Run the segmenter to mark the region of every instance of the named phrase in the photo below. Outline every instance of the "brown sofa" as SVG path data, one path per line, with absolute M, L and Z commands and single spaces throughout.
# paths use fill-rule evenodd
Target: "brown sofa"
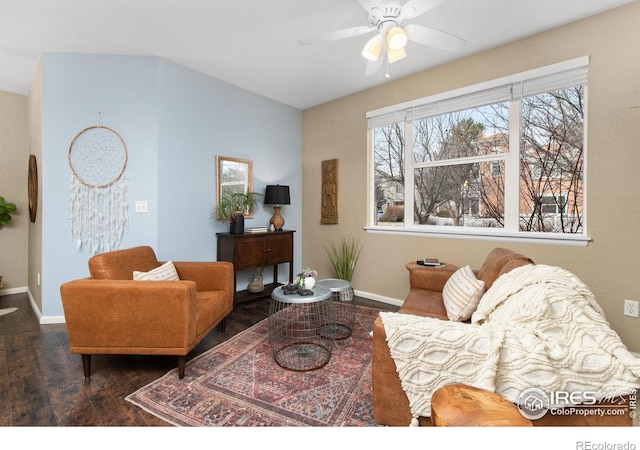
M 402 388 L 395 364 L 386 341 L 385 329 L 379 316 L 373 326 L 373 357 L 372 376 L 374 413 L 376 424 L 392 426 L 407 426 L 412 420 L 408 399 Z M 442 291 L 447 280 L 459 267 L 449 264 L 444 267 L 424 267 L 413 262 L 406 265 L 409 274 L 410 292 L 398 312 L 448 320 L 442 297 Z M 481 268 L 474 271 L 478 279 L 485 281 L 486 290 L 490 288 L 493 283 L 500 275 L 520 266 L 533 263 L 532 259 L 504 248 L 496 248 L 488 255 Z M 632 421 L 628 414 L 616 416 L 608 416 L 554 415 L 548 414 L 540 419 L 533 421 L 534 425 L 561 426 L 569 425 L 574 426 L 630 426 Z M 431 425 L 431 420 L 427 417 L 419 417 L 419 425 Z
M 224 332 L 224 319 L 232 311 L 234 292 L 232 263 L 225 262 L 174 262 L 180 281 L 133 281 L 133 271 L 147 272 L 162 265 L 151 247 L 142 246 L 99 254 L 89 260 L 90 277 L 65 283 L 60 288 L 71 353 L 82 355 L 85 379 L 91 375 L 91 354 L 125 354 L 170 355 L 178 356 L 179 379 L 184 377 L 186 356 L 219 322 Z

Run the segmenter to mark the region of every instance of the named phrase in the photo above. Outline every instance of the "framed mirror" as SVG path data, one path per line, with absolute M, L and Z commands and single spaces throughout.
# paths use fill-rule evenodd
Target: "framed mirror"
M 221 197 L 233 193 L 244 193 L 253 191 L 252 182 L 252 162 L 251 160 L 222 156 L 216 156 L 216 174 L 217 186 L 216 201 L 219 205 Z M 244 215 L 250 217 L 250 215 Z

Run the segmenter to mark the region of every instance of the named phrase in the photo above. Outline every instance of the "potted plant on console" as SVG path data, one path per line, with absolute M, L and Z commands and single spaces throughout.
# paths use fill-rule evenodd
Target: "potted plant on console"
M 247 191 L 246 193 L 234 192 L 228 193 L 222 196 L 219 202 L 216 206 L 213 214 L 216 220 L 230 224 L 230 234 L 240 234 L 244 233 L 244 220 L 245 216 L 251 216 L 257 209 L 262 196 L 261 193 Z

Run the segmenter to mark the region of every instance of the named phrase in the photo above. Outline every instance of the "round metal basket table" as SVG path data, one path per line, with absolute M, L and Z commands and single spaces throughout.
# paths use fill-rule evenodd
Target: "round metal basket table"
M 320 331 L 336 321 L 331 299 L 331 291 L 326 287 L 318 284 L 312 289 L 313 295 L 285 294 L 281 286 L 273 290 L 268 321 L 270 341 L 274 358 L 278 365 L 286 369 L 296 371 L 308 371 L 321 368 L 329 362 L 333 345 L 333 338 L 328 334 Z
M 322 333 L 329 333 L 332 338 L 336 340 L 346 339 L 351 336 L 355 318 L 355 297 L 351 282 L 341 279 L 325 279 L 317 281 L 316 286 L 320 285 L 328 288 L 331 292 L 331 298 L 335 313 L 335 323 L 329 326 L 323 328 Z

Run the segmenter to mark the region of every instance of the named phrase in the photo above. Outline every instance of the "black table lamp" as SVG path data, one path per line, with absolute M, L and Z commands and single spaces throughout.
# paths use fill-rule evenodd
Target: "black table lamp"
M 282 231 L 285 221 L 280 213 L 281 205 L 290 205 L 290 199 L 289 186 L 275 185 L 267 185 L 263 203 L 266 205 L 274 205 L 274 213 L 270 220 L 270 225 L 274 226 L 275 230 Z

